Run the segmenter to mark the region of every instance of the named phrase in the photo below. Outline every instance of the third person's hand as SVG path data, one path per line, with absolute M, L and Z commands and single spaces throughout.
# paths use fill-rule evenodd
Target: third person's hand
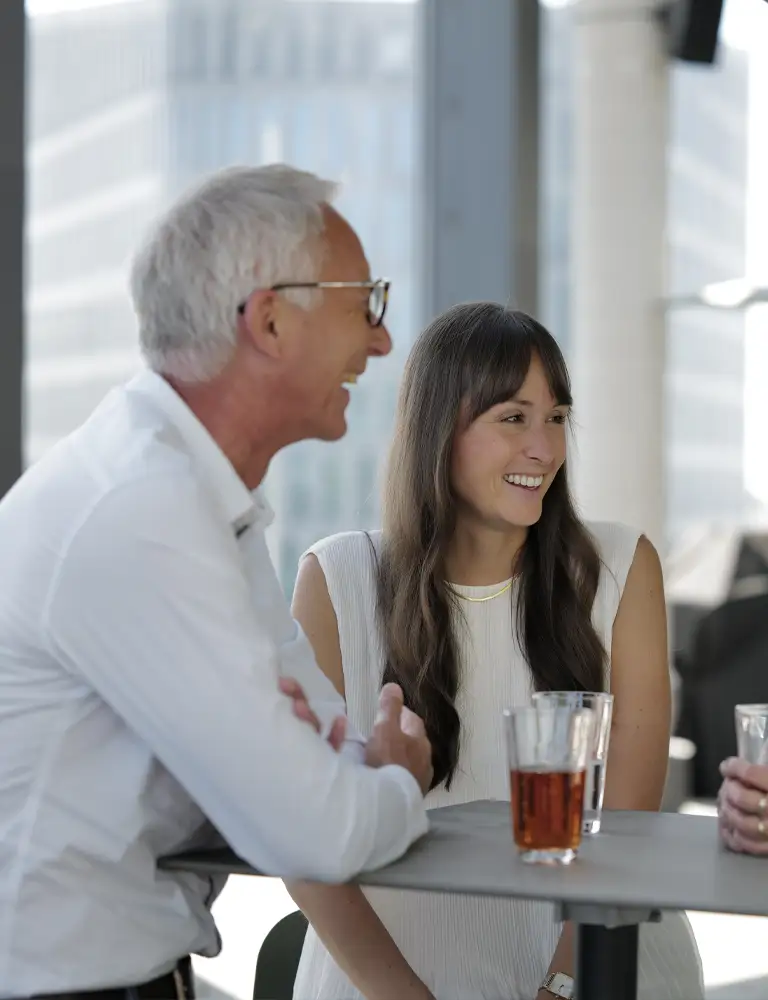
M 718 815 L 721 838 L 727 847 L 735 851 L 768 857 L 768 766 L 755 765 L 736 757 L 723 761 L 720 768 L 724 780 L 718 796 Z

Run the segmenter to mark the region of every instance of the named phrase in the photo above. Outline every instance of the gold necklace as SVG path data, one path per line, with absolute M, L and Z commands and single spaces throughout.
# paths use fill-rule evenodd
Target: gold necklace
M 501 589 L 495 593 L 484 597 L 477 598 L 464 595 L 454 591 L 461 599 L 471 603 L 483 603 L 494 599 L 502 595 L 511 589 L 514 579 L 513 578 Z

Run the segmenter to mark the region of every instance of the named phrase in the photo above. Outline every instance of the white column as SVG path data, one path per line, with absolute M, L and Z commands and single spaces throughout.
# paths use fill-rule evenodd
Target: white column
M 664 397 L 665 323 L 661 304 L 665 285 L 666 152 L 668 125 L 668 65 L 662 29 L 654 19 L 650 4 L 641 0 L 580 0 L 575 9 L 575 171 L 572 198 L 572 363 L 576 438 L 571 464 L 577 499 L 586 518 L 624 521 L 644 531 L 661 550 L 664 546 Z

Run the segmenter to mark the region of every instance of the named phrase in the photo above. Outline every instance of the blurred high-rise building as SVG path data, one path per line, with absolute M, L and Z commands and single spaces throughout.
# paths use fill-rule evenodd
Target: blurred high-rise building
M 747 54 L 721 43 L 717 66 L 711 67 L 672 66 L 670 100 L 668 226 L 668 281 L 670 295 L 696 293 L 709 283 L 743 276 L 746 263 L 749 68 Z M 744 488 L 744 315 L 699 309 L 668 314 L 666 391 L 667 541 L 673 543 L 684 530 L 701 522 L 740 522 L 749 514 L 751 502 Z M 543 271 L 543 314 L 568 354 L 569 342 L 569 274 L 572 159 L 570 138 L 573 127 L 571 102 L 573 63 L 570 50 L 574 8 L 557 6 L 545 11 L 543 37 L 543 210 L 546 262 Z
M 313 441 L 290 448 L 273 463 L 266 485 L 279 515 L 269 537 L 284 586 L 290 588 L 302 548 L 329 531 L 377 524 L 377 476 L 391 424 L 398 374 L 418 316 L 414 218 L 417 213 L 416 3 L 319 0 L 116 0 L 100 5 L 30 19 L 29 168 L 25 447 L 28 462 L 83 420 L 109 387 L 139 368 L 135 323 L 126 292 L 126 262 L 152 216 L 195 179 L 223 165 L 284 160 L 343 182 L 339 206 L 357 226 L 375 273 L 394 279 L 389 319 L 396 346 L 391 359 L 375 361 L 352 395 L 348 437 L 330 447 Z M 743 53 L 723 47 L 717 68 L 672 70 L 669 243 L 670 291 L 683 293 L 744 272 L 748 69 Z M 746 510 L 743 482 L 743 323 L 737 314 L 696 312 L 671 318 L 668 342 L 668 538 L 700 519 L 738 520 Z M 543 316 L 568 353 L 571 88 L 570 28 L 572 13 L 567 7 L 545 12 L 543 63 Z
M 279 515 L 270 539 L 284 585 L 290 588 L 301 550 L 319 537 L 341 527 L 370 526 L 378 520 L 377 471 L 391 422 L 398 371 L 413 333 L 414 95 L 414 8 L 411 4 L 267 0 L 119 0 L 113 3 L 32 18 L 30 36 L 28 264 L 25 449 L 28 462 L 84 419 L 110 386 L 128 377 L 139 367 L 135 323 L 126 293 L 126 262 L 152 216 L 199 177 L 227 164 L 285 161 L 343 183 L 338 205 L 360 231 L 374 275 L 393 279 L 388 322 L 397 347 L 389 359 L 376 361 L 353 392 L 347 438 L 331 448 L 311 441 L 289 449 L 274 461 L 266 486 Z
M 146 223 L 164 202 L 167 182 L 164 160 L 167 64 L 162 4 L 131 2 L 105 8 L 34 17 L 30 20 L 27 131 L 28 196 L 26 238 L 25 455 L 31 462 L 85 417 L 109 387 L 133 372 L 139 363 L 134 324 L 127 296 L 125 264 Z

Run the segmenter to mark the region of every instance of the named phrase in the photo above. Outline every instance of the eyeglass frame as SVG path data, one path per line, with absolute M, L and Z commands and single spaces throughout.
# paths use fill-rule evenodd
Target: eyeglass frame
M 292 282 L 278 283 L 263 289 L 254 289 L 254 291 L 279 291 L 295 289 L 327 289 L 368 288 L 370 293 L 368 302 L 367 319 L 370 326 L 375 329 L 382 325 L 387 309 L 391 280 L 381 278 L 364 281 L 334 281 Z M 371 297 L 378 288 L 382 290 L 382 302 L 380 315 L 376 318 L 372 319 L 373 314 L 370 308 Z M 238 305 L 237 310 L 240 315 L 244 315 L 247 302 L 245 301 Z

